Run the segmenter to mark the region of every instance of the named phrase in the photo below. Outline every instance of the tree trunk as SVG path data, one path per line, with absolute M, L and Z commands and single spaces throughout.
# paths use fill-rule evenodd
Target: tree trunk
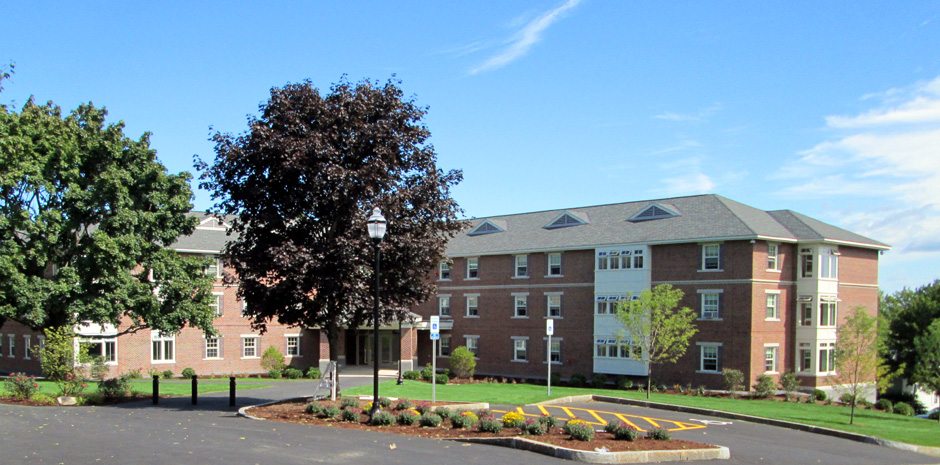
M 648 401 L 650 399 L 651 383 L 652 377 L 651 364 L 648 363 L 648 371 L 647 384 L 646 397 Z
M 853 397 L 850 414 L 850 424 L 851 426 L 854 422 L 854 416 L 855 408 L 857 401 L 857 395 L 856 393 Z
M 324 329 L 327 335 L 330 361 L 333 362 L 336 372 L 336 391 L 338 396 L 340 392 L 339 375 L 338 348 L 339 343 L 338 339 L 339 335 L 339 328 L 334 325 L 327 324 Z

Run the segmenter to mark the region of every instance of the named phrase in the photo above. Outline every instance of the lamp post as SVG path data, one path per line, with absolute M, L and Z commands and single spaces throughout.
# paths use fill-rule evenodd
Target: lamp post
M 387 223 L 379 208 L 374 208 L 372 213 L 367 222 L 369 235 L 373 242 L 375 250 L 375 289 L 373 313 L 373 366 L 374 370 L 373 393 L 373 398 L 372 407 L 369 413 L 371 418 L 379 409 L 379 303 L 380 281 L 380 261 L 381 257 L 380 244 L 385 235 Z

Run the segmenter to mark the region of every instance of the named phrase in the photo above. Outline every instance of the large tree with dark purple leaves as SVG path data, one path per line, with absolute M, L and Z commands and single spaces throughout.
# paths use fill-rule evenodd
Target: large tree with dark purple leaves
M 429 298 L 435 289 L 427 277 L 444 255 L 445 243 L 465 225 L 457 218 L 460 211 L 449 190 L 463 178 L 460 171 L 443 171 L 437 167 L 435 150 L 428 140 L 431 134 L 422 120 L 427 110 L 404 96 L 398 81 L 382 83 L 367 80 L 353 85 L 344 79 L 323 94 L 308 81 L 270 90 L 270 99 L 260 106 L 260 116 L 248 118 L 248 131 L 238 135 L 215 133 L 215 158 L 210 164 L 196 158 L 201 173 L 201 187 L 212 191 L 215 213 L 229 217 L 232 234 L 223 254 L 237 274 L 240 295 L 247 303 L 245 312 L 262 331 L 270 321 L 321 328 L 328 335 L 331 358 L 336 359 L 339 330 L 363 324 L 371 314 L 374 250 L 366 229 L 366 220 L 374 206 L 380 208 L 388 220 L 388 231 L 382 244 L 381 302 L 382 316 L 388 322 L 400 311 Z

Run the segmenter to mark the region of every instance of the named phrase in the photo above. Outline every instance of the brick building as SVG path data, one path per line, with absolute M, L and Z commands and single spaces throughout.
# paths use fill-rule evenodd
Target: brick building
M 438 286 L 437 296 L 416 307 L 405 321 L 386 323 L 380 330 L 379 359 L 383 366 L 408 370 L 430 362 L 431 346 L 427 330 L 430 315 L 441 315 L 440 366 L 446 366 L 450 350 L 464 344 L 478 354 L 478 374 L 544 379 L 549 356 L 555 372 L 566 378 L 576 374 L 644 377 L 648 369 L 631 350 L 613 309 L 618 301 L 665 282 L 684 290 L 683 304 L 695 310 L 699 332 L 681 361 L 655 369 L 655 381 L 720 387 L 722 368 L 741 369 L 750 385 L 758 375 L 796 371 L 803 386 L 825 386 L 830 372 L 837 325 L 857 305 L 876 313 L 878 302 L 878 255 L 887 245 L 788 210 L 766 212 L 713 194 L 474 219 L 469 229 L 449 242 L 446 259 L 430 277 Z M 179 372 L 187 366 L 201 374 L 260 373 L 260 354 L 269 346 L 278 347 L 293 367 L 323 366 L 330 358 L 325 336 L 319 330 L 270 324 L 265 335 L 254 332 L 242 314 L 236 288 L 215 281 L 218 338 L 207 338 L 198 329 L 186 328 L 172 337 L 149 331 L 115 337 L 120 328 L 89 325 L 76 327 L 77 340 L 106 358 L 114 374 L 136 369 Z M 0 330 L 0 371 L 38 371 L 38 363 L 28 349 L 42 343 L 40 335 L 9 320 Z M 203 215 L 198 229 L 172 246 L 180 253 L 217 257 L 226 240 L 225 225 Z M 336 358 L 344 365 L 372 364 L 371 328 L 347 328 Z M 555 319 L 555 334 L 550 353 L 544 333 L 546 318 Z M 221 278 L 222 264 L 217 260 L 206 272 Z

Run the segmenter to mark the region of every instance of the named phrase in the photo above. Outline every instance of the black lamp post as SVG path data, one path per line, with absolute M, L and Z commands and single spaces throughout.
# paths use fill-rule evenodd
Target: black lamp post
M 397 385 L 403 385 L 402 367 L 401 340 L 403 336 L 402 321 L 401 315 L 398 319 L 399 329 L 399 368 L 398 372 Z
M 371 418 L 379 409 L 379 303 L 380 281 L 380 266 L 381 252 L 379 246 L 385 235 L 387 223 L 379 208 L 374 208 L 372 214 L 367 221 L 369 235 L 373 242 L 375 250 L 375 290 L 373 314 L 373 324 L 374 328 L 373 339 L 373 363 L 374 367 L 373 398 L 372 407 L 369 413 Z

